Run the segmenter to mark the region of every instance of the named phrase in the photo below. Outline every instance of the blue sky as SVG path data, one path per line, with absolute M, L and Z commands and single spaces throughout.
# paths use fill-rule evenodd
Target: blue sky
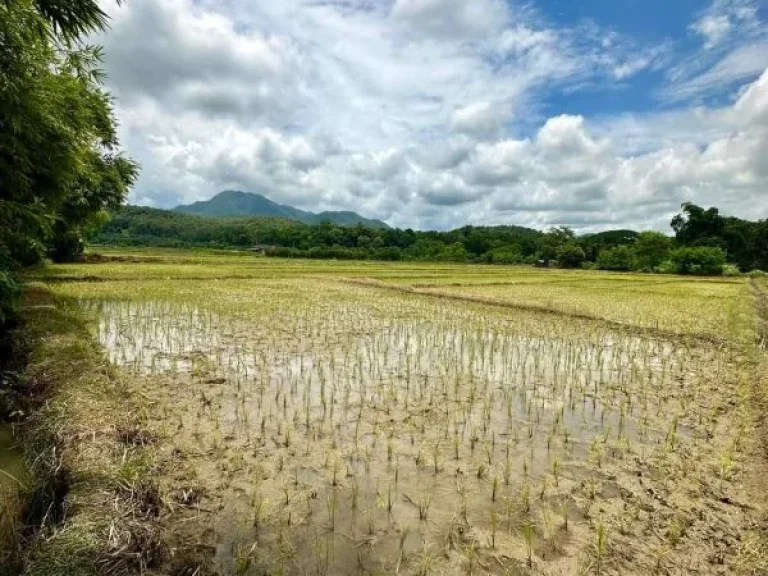
M 553 93 L 546 103 L 545 113 L 553 114 L 562 113 L 592 115 L 605 115 L 626 112 L 644 112 L 680 106 L 680 102 L 667 102 L 660 93 L 668 80 L 668 71 L 675 61 L 697 57 L 705 40 L 691 25 L 699 19 L 705 17 L 714 4 L 697 0 L 624 0 L 620 1 L 598 0 L 571 1 L 563 0 L 543 0 L 536 5 L 542 14 L 563 26 L 573 26 L 585 22 L 593 23 L 601 29 L 611 31 L 623 38 L 629 39 L 640 49 L 645 46 L 662 46 L 668 63 L 656 69 L 645 69 L 615 85 L 599 84 L 592 88 L 566 95 L 559 91 Z M 697 103 L 723 104 L 733 96 L 733 83 L 725 82 L 719 88 L 698 96 Z M 751 3 L 758 20 L 765 22 L 767 7 L 759 3 Z M 716 51 L 710 57 L 716 58 Z
M 224 189 L 243 189 L 309 210 L 348 209 L 401 226 L 443 229 L 466 224 L 570 225 L 581 231 L 627 226 L 664 230 L 682 201 L 719 205 L 725 213 L 768 218 L 768 8 L 762 0 L 585 0 L 281 0 L 133 0 L 119 7 L 104 0 L 113 22 L 104 38 L 109 87 L 116 96 L 124 148 L 141 162 L 143 171 L 131 201 L 165 208 L 209 197 Z

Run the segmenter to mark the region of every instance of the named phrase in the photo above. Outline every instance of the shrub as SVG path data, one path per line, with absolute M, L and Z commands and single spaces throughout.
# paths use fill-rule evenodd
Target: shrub
M 722 273 L 724 276 L 728 276 L 732 277 L 737 276 L 741 276 L 742 274 L 737 265 L 729 264 L 725 264 L 722 269 Z
M 518 247 L 514 246 L 507 246 L 494 249 L 490 254 L 490 262 L 496 264 L 518 264 L 522 262 L 523 258 Z
M 746 277 L 747 276 L 751 278 L 764 278 L 768 277 L 768 272 L 763 271 L 763 270 L 756 269 L 750 271 L 746 273 Z
M 662 262 L 657 268 L 657 272 L 664 274 L 673 274 L 677 273 L 676 265 L 669 259 Z
M 402 254 L 401 250 L 397 247 L 385 247 L 374 249 L 373 253 L 373 257 L 377 260 L 390 261 L 400 261 L 402 258 Z
M 672 240 L 670 238 L 661 233 L 652 231 L 641 232 L 634 246 L 635 262 L 633 268 L 648 271 L 652 271 L 656 269 L 667 259 Z
M 456 242 L 445 247 L 441 254 L 441 260 L 453 262 L 465 262 L 468 256 L 468 252 L 462 243 Z
M 713 247 L 683 247 L 675 250 L 671 253 L 670 258 L 675 268 L 675 272 L 679 274 L 714 275 L 722 275 L 725 262 L 725 253 L 721 248 Z
M 600 252 L 597 264 L 599 269 L 605 270 L 624 271 L 628 271 L 632 270 L 635 257 L 634 251 L 630 246 L 620 246 Z

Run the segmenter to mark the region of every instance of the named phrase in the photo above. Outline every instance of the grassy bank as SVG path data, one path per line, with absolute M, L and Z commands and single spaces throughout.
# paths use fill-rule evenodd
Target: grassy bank
M 155 496 L 148 480 L 153 460 L 152 447 L 146 443 L 137 424 L 142 419 L 122 379 L 108 364 L 99 348 L 91 339 L 83 318 L 67 300 L 54 301 L 53 296 L 41 287 L 26 288 L 23 305 L 23 324 L 17 336 L 25 340 L 29 348 L 29 362 L 23 377 L 29 397 L 41 399 L 23 427 L 22 438 L 31 478 L 31 493 L 27 495 L 24 514 L 26 528 L 20 533 L 26 547 L 21 559 L 26 575 L 134 574 L 157 563 L 161 552 L 147 505 Z

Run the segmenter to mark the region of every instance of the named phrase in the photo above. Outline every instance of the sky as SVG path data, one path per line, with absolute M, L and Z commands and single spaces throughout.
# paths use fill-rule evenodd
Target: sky
M 118 7 L 113 0 L 102 0 L 111 17 L 110 29 L 96 40 L 105 46 L 105 66 L 125 152 L 140 162 L 143 170 L 128 202 L 164 208 L 206 199 L 228 188 L 256 192 L 306 210 L 351 210 L 402 228 L 448 229 L 465 225 L 513 224 L 540 228 L 566 224 L 581 233 L 616 228 L 669 230 L 669 221 L 683 202 L 718 206 L 722 213 L 753 219 L 768 218 L 768 0 L 131 0 Z

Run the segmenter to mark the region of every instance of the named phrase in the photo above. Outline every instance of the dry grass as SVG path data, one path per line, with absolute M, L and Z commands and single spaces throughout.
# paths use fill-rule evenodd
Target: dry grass
M 32 352 L 25 376 L 47 397 L 45 403 L 25 425 L 24 440 L 35 488 L 29 504 L 28 521 L 34 525 L 35 533 L 30 532 L 31 544 L 25 554 L 26 574 L 53 576 L 60 574 L 103 574 L 131 574 L 159 559 L 158 552 L 159 540 L 150 523 L 144 521 L 134 525 L 129 521 L 141 507 L 141 501 L 128 496 L 127 487 L 119 482 L 128 466 L 135 462 L 152 462 L 152 456 L 146 444 L 125 445 L 118 430 L 129 430 L 136 417 L 130 394 L 119 374 L 106 361 L 77 313 L 63 305 L 51 307 L 36 305 L 25 310 L 26 330 L 32 344 Z M 132 482 L 136 483 L 149 474 L 149 467 L 140 468 L 137 464 Z

